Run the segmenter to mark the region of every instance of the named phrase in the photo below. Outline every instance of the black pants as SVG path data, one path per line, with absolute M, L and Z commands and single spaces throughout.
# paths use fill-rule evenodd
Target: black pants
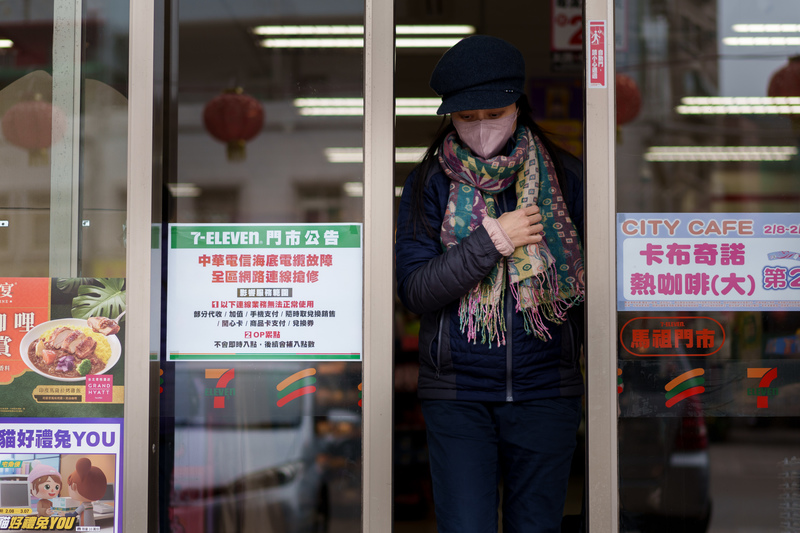
M 576 442 L 576 433 L 581 416 L 581 397 L 573 397 L 514 402 L 489 403 L 466 401 L 428 400 L 422 401 L 422 410 L 426 420 L 438 533 L 488 533 L 497 531 L 500 496 L 498 485 L 502 486 L 502 516 L 504 533 L 558 533 L 560 529 L 572 457 Z

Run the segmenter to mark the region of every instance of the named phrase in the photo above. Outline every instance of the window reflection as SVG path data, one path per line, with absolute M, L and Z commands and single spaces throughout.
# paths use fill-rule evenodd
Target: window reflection
M 767 1 L 754 10 L 751 3 L 729 0 L 668 3 L 655 0 L 617 2 L 617 133 L 616 168 L 617 212 L 622 213 L 796 213 L 800 194 L 797 116 L 793 97 L 800 95 L 800 88 L 775 90 L 774 81 L 797 53 L 796 4 L 780 0 Z M 620 382 L 619 457 L 621 531 L 726 531 L 737 529 L 797 531 L 791 508 L 781 504 L 797 495 L 780 483 L 800 438 L 795 409 L 784 407 L 796 402 L 799 313 L 761 309 L 751 311 L 627 313 L 617 315 L 620 327 L 631 319 L 662 321 L 687 315 L 710 317 L 721 325 L 727 339 L 719 351 L 705 357 L 676 353 L 669 357 L 635 354 L 619 345 Z M 672 380 L 689 372 L 703 391 L 666 408 Z M 759 380 L 773 369 L 775 378 L 762 387 Z M 642 107 L 634 113 L 631 105 L 639 99 Z
M 124 241 L 127 157 L 127 64 L 128 12 L 125 2 L 111 7 L 103 3 L 85 2 L 77 7 L 83 11 L 74 14 L 75 5 L 67 3 L 23 3 L 5 6 L 0 28 L 0 122 L 3 137 L 0 143 L 0 170 L 5 188 L 0 197 L 0 256 L 0 273 L 5 276 L 84 276 L 125 277 L 125 246 Z M 82 22 L 78 25 L 53 22 L 64 18 L 66 10 Z M 64 50 L 81 50 L 83 54 L 73 57 Z
M 363 42 L 363 2 L 344 1 L 327 5 L 249 3 L 182 3 L 174 31 L 177 45 L 176 76 L 171 80 L 176 94 L 169 152 L 175 168 L 165 180 L 169 199 L 168 223 L 334 223 L 363 221 L 363 196 L 352 194 L 352 183 L 363 187 L 363 161 L 333 161 L 325 154 L 337 147 L 363 147 L 363 102 L 356 106 L 360 113 L 338 114 L 304 113 L 303 100 L 363 101 L 363 47 L 275 47 L 264 44 L 274 34 L 295 41 L 314 30 L 353 27 Z M 256 362 L 217 361 L 167 364 L 175 386 L 162 396 L 164 420 L 170 428 L 166 438 L 175 445 L 168 462 L 167 508 L 161 524 L 194 532 L 262 532 L 359 531 L 361 522 L 361 364 L 316 361 L 312 358 L 301 362 L 264 361 Z M 167 334 L 180 325 L 167 323 Z M 331 39 L 347 39 L 339 31 Z

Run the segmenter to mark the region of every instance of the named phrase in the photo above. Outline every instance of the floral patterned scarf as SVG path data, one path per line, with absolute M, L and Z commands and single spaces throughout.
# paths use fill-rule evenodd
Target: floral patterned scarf
M 486 215 L 497 219 L 496 194 L 515 184 L 518 209 L 538 204 L 541 210 L 544 239 L 538 243 L 517 248 L 509 258 L 503 257 L 484 280 L 460 300 L 459 310 L 462 332 L 466 330 L 468 340 L 477 342 L 477 333 L 480 329 L 482 343 L 497 341 L 498 345 L 505 344 L 504 302 L 506 275 L 510 276 L 510 286 L 516 302 L 515 309 L 523 313 L 526 332 L 544 340 L 551 338 L 544 319 L 557 324 L 564 323 L 567 309 L 583 301 L 585 289 L 582 248 L 578 234 L 571 220 L 557 179 L 552 159 L 538 138 L 526 126 L 518 126 L 514 136 L 515 145 L 510 156 L 500 155 L 487 160 L 478 157 L 460 144 L 455 132 L 447 136 L 439 152 L 440 165 L 451 180 L 447 207 L 441 230 L 442 248 L 454 246 L 478 227 Z

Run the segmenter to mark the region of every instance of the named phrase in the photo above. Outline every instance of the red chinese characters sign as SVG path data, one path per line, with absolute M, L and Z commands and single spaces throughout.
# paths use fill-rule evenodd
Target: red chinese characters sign
M 589 21 L 588 30 L 588 35 L 589 39 L 587 48 L 588 74 L 588 88 L 607 88 L 607 73 L 606 69 L 607 65 L 606 42 L 606 21 Z
M 23 337 L 36 325 L 49 320 L 50 306 L 50 278 L 3 278 L 0 283 L 0 384 L 7 384 L 20 375 L 30 369 L 21 358 L 18 348 Z
M 720 350 L 724 343 L 726 336 L 723 326 L 715 319 L 708 317 L 677 316 L 673 317 L 648 317 L 633 318 L 623 325 L 619 334 L 622 347 L 630 354 L 643 357 L 681 355 L 688 356 L 708 356 Z

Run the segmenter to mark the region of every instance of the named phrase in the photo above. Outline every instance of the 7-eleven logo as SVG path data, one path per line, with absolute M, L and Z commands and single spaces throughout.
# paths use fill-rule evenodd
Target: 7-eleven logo
M 777 376 L 777 368 L 747 368 L 747 377 L 750 378 L 760 379 L 758 387 L 752 387 L 747 389 L 747 394 L 757 396 L 757 408 L 768 408 L 768 396 L 776 396 L 778 392 L 778 388 L 770 388 L 770 385 Z
M 234 377 L 234 369 L 205 369 L 205 379 L 217 379 L 215 388 L 205 388 L 205 396 L 214 396 L 214 408 L 225 408 L 225 396 L 235 396 L 235 388 L 228 388 L 228 385 Z

